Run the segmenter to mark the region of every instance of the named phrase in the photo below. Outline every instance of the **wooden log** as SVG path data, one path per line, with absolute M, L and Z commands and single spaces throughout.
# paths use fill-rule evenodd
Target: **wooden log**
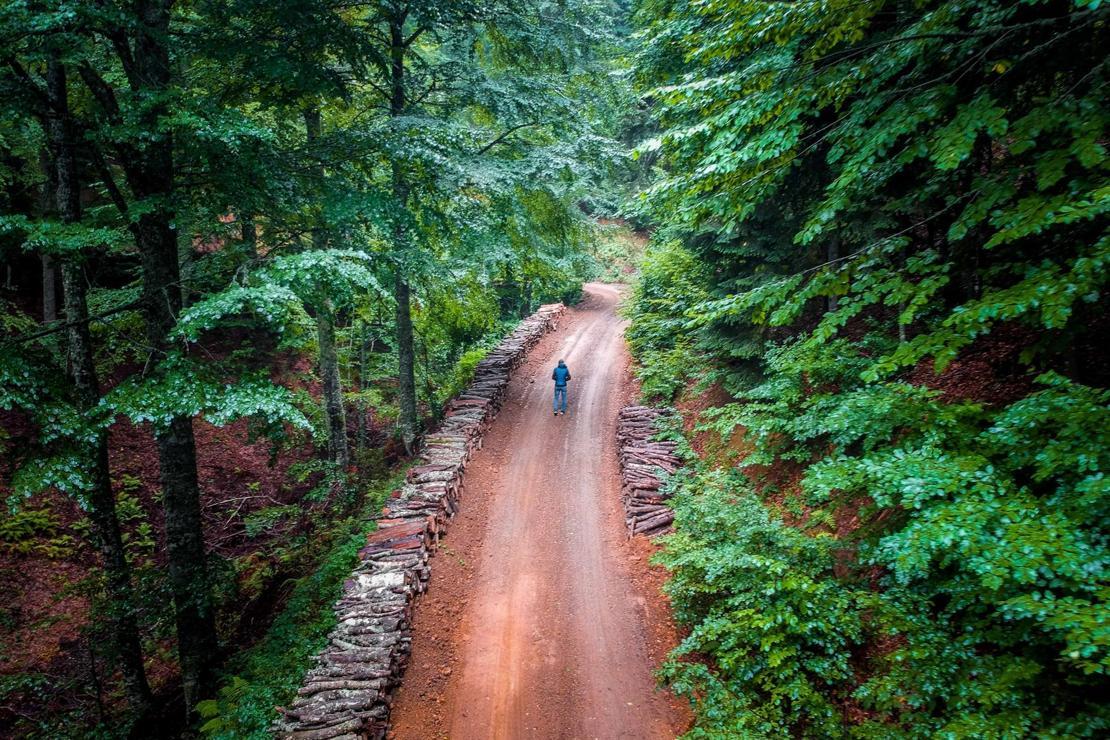
M 617 435 L 622 482 L 622 502 L 630 535 L 637 533 L 655 534 L 668 530 L 673 522 L 673 511 L 664 504 L 671 494 L 661 493 L 668 476 L 676 472 L 682 463 L 676 455 L 677 446 L 675 442 L 654 440 L 659 419 L 673 415 L 673 410 L 639 406 L 628 406 L 619 411 Z
M 673 522 L 674 518 L 674 512 L 670 509 L 642 520 L 636 522 L 633 531 L 637 533 L 660 526 L 666 526 Z
M 330 726 L 315 730 L 295 730 L 284 736 L 293 740 L 337 740 L 345 735 L 356 733 L 363 729 L 364 721 L 360 718 L 350 718 Z
M 643 505 L 632 503 L 625 505 L 626 511 L 638 518 L 664 510 L 669 508 L 662 504 L 645 504 Z
M 386 683 L 382 680 L 365 680 L 343 679 L 341 680 L 328 680 L 310 681 L 298 689 L 297 696 L 311 696 L 325 691 L 348 690 L 368 690 L 379 691 Z
M 307 674 L 294 705 L 273 728 L 278 736 L 316 740 L 386 738 L 392 691 L 408 661 L 411 642 L 409 619 L 416 595 L 424 591 L 430 575 L 428 559 L 446 528 L 446 520 L 457 510 L 467 461 L 481 445 L 484 433 L 495 416 L 508 389 L 511 374 L 545 333 L 553 329 L 565 309 L 560 303 L 542 306 L 479 362 L 470 385 L 446 406 L 441 425 L 426 436 L 416 465 L 406 473 L 406 485 L 393 492 L 383 508 L 377 531 L 370 534 L 359 554 L 359 562 L 335 606 L 339 622 L 328 637 L 328 646 L 316 658 L 316 664 Z

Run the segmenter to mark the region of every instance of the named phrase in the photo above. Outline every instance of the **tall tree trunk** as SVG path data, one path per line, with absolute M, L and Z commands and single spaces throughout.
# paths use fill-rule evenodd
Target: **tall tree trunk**
M 399 369 L 400 428 L 406 452 L 412 455 L 418 428 L 414 359 L 413 328 L 411 310 L 411 290 L 405 270 L 404 252 L 409 248 L 403 214 L 398 214 L 394 231 L 395 249 L 401 252 L 401 258 L 397 261 L 395 279 L 396 323 Z M 390 75 L 390 115 L 395 118 L 404 115 L 406 106 L 405 56 L 407 49 L 404 33 L 404 26 L 407 10 L 394 16 L 390 23 L 391 58 Z M 408 188 L 401 165 L 395 160 L 392 165 L 392 189 L 398 208 L 405 209 L 408 197 Z
M 257 259 L 258 255 L 258 234 L 257 225 L 252 214 L 244 214 L 239 216 L 241 223 L 241 258 L 244 264 Z M 244 266 L 240 264 L 240 269 Z
M 345 409 L 342 396 L 342 385 L 336 349 L 335 328 L 335 310 L 330 300 L 325 300 L 323 305 L 317 307 L 316 319 L 319 350 L 318 359 L 322 383 L 325 411 L 328 424 L 328 457 L 342 471 L 349 466 L 349 449 L 347 437 Z M 321 130 L 321 117 L 318 109 L 314 108 L 304 112 L 307 143 L 310 149 L 319 142 Z M 313 249 L 322 250 L 327 247 L 327 236 L 324 223 L 318 223 L 312 230 Z M 313 166 L 321 183 L 325 176 L 323 164 Z
M 358 388 L 360 393 L 366 390 L 369 383 L 368 357 L 369 353 L 369 324 L 364 319 L 360 324 L 360 330 L 358 334 L 359 351 L 358 372 Z M 357 424 L 357 449 L 360 454 L 364 452 L 368 444 L 369 427 L 367 410 L 360 403 L 358 407 Z
M 202 524 L 194 432 L 190 416 L 178 416 L 155 428 L 165 515 L 169 579 L 173 596 L 186 711 L 191 716 L 196 703 L 213 690 L 215 676 L 212 670 L 218 647 Z M 133 161 L 124 164 L 129 183 L 137 198 L 149 198 L 156 206 L 138 218 L 134 230 L 141 257 L 143 310 L 153 372 L 164 356 L 182 304 L 178 247 L 171 209 L 174 187 L 173 139 L 164 130 L 159 137 L 138 147 Z M 145 0 L 137 4 L 138 20 L 129 79 L 134 90 L 158 98 L 170 88 L 171 76 L 168 49 L 170 3 L 163 0 Z M 159 104 L 144 109 L 142 125 L 151 130 L 160 130 L 165 109 Z
M 51 254 L 42 254 L 40 258 L 41 268 L 42 320 L 44 324 L 51 323 L 57 319 L 57 272 L 55 260 Z M 56 200 L 57 184 L 57 173 L 52 152 L 45 148 L 40 151 L 40 164 L 42 171 L 47 175 L 40 191 L 40 207 L 43 215 L 56 214 L 59 210 Z M 47 126 L 52 127 L 60 120 L 58 111 L 48 111 L 49 118 Z M 47 95 L 52 94 L 49 89 Z
M 43 318 L 43 323 L 49 323 L 55 321 L 57 316 L 56 277 L 55 261 L 51 255 L 45 254 L 41 256 L 42 272 Z
M 114 646 L 128 704 L 134 715 L 141 718 L 151 707 L 151 694 L 144 667 L 138 624 L 135 612 L 130 566 L 127 560 L 116 510 L 109 465 L 108 435 L 102 430 L 91 444 L 91 489 L 88 493 L 89 514 L 95 540 L 103 560 L 107 590 L 110 602 L 109 619 Z M 78 406 L 82 411 L 91 412 L 99 401 L 98 384 L 93 367 L 84 278 L 80 266 L 68 260 L 62 264 L 63 295 L 66 318 L 71 325 L 68 331 L 68 352 L 71 377 L 77 389 Z
M 191 713 L 197 701 L 209 693 L 214 677 L 210 669 L 216 656 L 217 643 L 202 525 L 194 433 L 190 416 L 178 416 L 155 429 L 164 506 L 170 581 L 175 603 L 179 653 L 187 711 Z M 137 240 L 140 248 L 143 279 L 143 304 L 148 344 L 156 351 L 151 363 L 156 366 L 167 347 L 169 334 L 174 327 L 181 308 L 177 246 L 169 214 L 160 210 L 142 216 L 137 225 Z M 141 193 L 144 198 L 159 193 L 167 195 L 172 191 L 172 182 Z M 173 159 L 167 150 L 163 156 L 151 156 L 155 159 Z
M 145 672 L 133 597 L 130 566 L 127 560 L 116 510 L 109 465 L 107 430 L 100 430 L 89 445 L 91 488 L 88 493 L 88 505 L 95 541 L 102 555 L 110 604 L 109 618 L 114 645 L 129 707 L 137 717 L 143 717 L 150 708 L 151 695 Z M 67 333 L 68 370 L 75 389 L 77 406 L 83 413 L 90 413 L 99 403 L 100 391 L 93 358 L 92 340 L 88 323 L 87 294 L 83 272 L 76 259 L 70 258 L 62 263 L 63 299 L 68 328 Z M 52 55 L 47 66 L 47 90 L 50 101 L 49 136 L 53 153 L 55 194 L 53 199 L 64 223 L 73 224 L 81 221 L 80 193 L 69 114 L 65 67 Z
M 337 357 L 333 308 L 328 301 L 317 313 L 316 319 L 319 350 L 319 361 L 322 378 L 323 392 L 329 432 L 328 447 L 329 459 L 343 471 L 348 467 L 349 459 L 345 411 L 343 403 L 341 381 Z
M 213 691 L 215 678 L 212 668 L 216 660 L 218 647 L 203 531 L 196 463 L 195 441 L 191 418 L 179 416 L 157 432 L 161 482 L 163 490 L 170 583 L 174 597 L 176 625 L 186 711 L 191 715 L 196 703 Z
M 170 582 L 175 604 L 179 654 L 187 711 L 191 712 L 197 701 L 209 693 L 214 677 L 210 669 L 216 656 L 217 643 L 202 525 L 195 443 L 191 417 L 178 416 L 155 429 L 163 493 Z M 143 306 L 148 344 L 154 349 L 152 364 L 156 370 L 181 307 L 177 246 L 169 214 L 163 210 L 142 215 L 136 229 L 143 275 Z M 141 193 L 141 197 L 170 192 L 172 186 L 168 183 L 166 189 L 156 188 Z M 170 158 L 170 151 L 163 156 L 154 159 Z
M 410 300 L 410 288 L 402 272 L 398 269 L 395 281 L 396 316 L 399 371 L 399 383 L 400 417 L 402 436 L 407 452 L 412 454 L 417 430 L 416 393 L 414 368 L 415 362 L 414 336 Z
M 899 343 L 903 344 L 907 341 L 908 333 L 907 325 L 901 322 L 901 316 L 908 306 L 905 302 L 899 302 L 897 306 L 896 320 Z M 910 254 L 910 245 L 907 244 L 900 249 L 900 253 L 902 262 L 901 270 L 905 270 L 905 266 Z

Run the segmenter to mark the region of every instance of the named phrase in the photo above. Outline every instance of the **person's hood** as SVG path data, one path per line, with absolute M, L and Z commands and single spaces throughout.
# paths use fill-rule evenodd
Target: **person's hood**
M 563 361 L 559 361 L 558 364 L 558 366 L 565 367 L 565 362 Z

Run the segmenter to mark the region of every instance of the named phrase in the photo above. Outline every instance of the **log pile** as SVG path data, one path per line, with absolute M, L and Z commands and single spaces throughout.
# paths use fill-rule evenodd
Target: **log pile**
M 617 432 L 622 479 L 622 498 L 629 535 L 640 534 L 652 536 L 670 531 L 674 516 L 673 510 L 665 503 L 668 496 L 661 491 L 667 475 L 675 472 L 681 463 L 675 452 L 675 442 L 652 441 L 657 431 L 656 423 L 659 418 L 675 413 L 672 409 L 628 405 L 619 412 Z
M 277 709 L 281 715 L 272 732 L 277 737 L 300 740 L 375 740 L 386 737 L 392 695 L 404 670 L 410 650 L 410 620 L 415 598 L 425 591 L 430 575 L 429 559 L 458 506 L 466 465 L 500 407 L 512 374 L 543 335 L 554 328 L 565 307 L 560 304 L 545 305 L 524 321 L 477 365 L 473 382 L 446 407 L 445 418 L 438 428 L 426 436 L 418 464 L 408 470 L 404 486 L 392 494 L 359 556 L 359 564 L 344 585 L 343 594 L 335 606 L 338 621 L 290 707 Z

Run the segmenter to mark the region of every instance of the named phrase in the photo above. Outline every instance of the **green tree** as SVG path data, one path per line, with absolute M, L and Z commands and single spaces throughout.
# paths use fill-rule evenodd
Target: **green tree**
M 687 341 L 736 399 L 711 415 L 712 428 L 724 436 L 740 435 L 753 449 L 741 463 L 756 478 L 761 466 L 801 466 L 801 492 L 789 497 L 764 486 L 773 521 L 754 527 L 776 532 L 782 519 L 820 539 L 835 531 L 848 563 L 819 575 L 842 588 L 847 612 L 862 618 L 861 633 L 794 648 L 809 667 L 802 692 L 791 663 L 754 673 L 751 664 L 773 648 L 761 645 L 742 661 L 712 642 L 701 644 L 724 659 L 711 677 L 695 667 L 671 675 L 695 696 L 708 687 L 719 704 L 702 702 L 706 731 L 875 736 L 995 735 L 1094 736 L 1106 729 L 1107 713 L 1088 697 L 1108 664 L 1101 619 L 1105 618 L 1105 439 L 1095 431 L 1105 414 L 1102 360 L 1083 356 L 1102 327 L 1107 253 L 1104 77 L 1107 9 L 1089 2 L 762 3 L 737 0 L 645 0 L 636 7 L 642 42 L 635 69 L 661 130 L 639 148 L 660 165 L 639 206 L 680 249 L 658 250 L 659 270 L 677 270 L 690 254 L 699 261 L 697 302 L 659 301 L 653 281 L 640 288 L 632 334 L 649 358 Z M 685 585 L 687 563 L 715 556 L 724 546 L 691 522 L 671 558 L 679 572 L 678 604 L 732 603 L 756 586 L 740 576 L 709 594 Z M 853 676 L 811 668 L 853 652 L 873 655 Z M 952 370 L 983 356 L 1007 359 L 978 365 L 980 387 Z M 800 605 L 781 614 L 784 624 L 821 627 Z M 1053 449 L 1027 458 L 1017 449 Z M 835 525 L 858 515 L 859 528 Z
M 5 392 L 5 405 L 20 405 L 42 415 L 43 426 L 66 439 L 62 454 L 64 465 L 75 459 L 87 461 L 88 472 L 59 487 L 81 499 L 89 511 L 97 546 L 101 552 L 111 604 L 109 615 L 113 644 L 131 711 L 141 718 L 151 705 L 151 695 L 145 672 L 131 584 L 131 568 L 125 556 L 109 467 L 107 432 L 99 420 L 100 386 L 95 365 L 93 341 L 89 328 L 86 283 L 83 270 L 84 251 L 101 236 L 95 229 L 84 229 L 80 198 L 81 182 L 77 157 L 77 131 L 69 103 L 65 36 L 60 35 L 26 47 L 22 50 L 43 69 L 43 80 L 35 80 L 16 59 L 9 62 L 21 75 L 16 98 L 28 102 L 41 127 L 47 153 L 44 157 L 46 185 L 54 212 L 43 213 L 43 254 L 49 256 L 53 264 L 61 263 L 67 374 L 70 386 L 62 391 L 67 398 L 57 398 L 38 407 L 44 400 L 23 382 Z M 44 286 L 48 304 L 53 298 L 53 286 Z M 51 414 L 60 408 L 64 409 L 61 424 Z M 45 322 L 53 321 L 52 311 L 46 311 Z
M 332 468 L 348 469 L 346 413 L 357 408 L 361 442 L 370 436 L 364 411 L 397 421 L 402 440 L 414 445 L 422 412 L 433 414 L 498 331 L 540 302 L 571 297 L 591 266 L 584 249 L 592 230 L 580 206 L 619 153 L 594 124 L 615 98 L 605 3 L 347 3 L 330 1 L 77 2 L 7 3 L 0 10 L 0 254 L 11 295 L 36 305 L 30 313 L 17 301 L 0 303 L 0 406 L 24 412 L 33 430 L 17 459 L 13 491 L 26 496 L 52 488 L 75 497 L 86 510 L 103 557 L 107 611 L 96 616 L 113 634 L 113 660 L 137 715 L 147 701 L 140 637 L 147 640 L 161 624 L 138 606 L 121 532 L 108 462 L 116 419 L 150 427 L 158 450 L 166 568 L 187 712 L 214 692 L 214 674 L 224 655 L 216 628 L 235 629 L 234 588 L 205 542 L 194 422 L 219 425 L 250 416 L 251 428 L 291 445 L 307 427 Z M 289 353 L 314 352 L 322 400 L 275 385 L 276 370 Z M 301 518 L 310 531 L 345 512 L 359 493 L 348 486 L 337 506 L 320 507 L 307 495 Z M 63 318 L 51 317 L 52 269 L 61 270 Z M 28 256 L 35 262 L 33 286 L 17 273 Z M 397 397 L 375 380 L 400 375 Z M 311 552 L 312 546 L 292 543 L 289 552 Z
M 435 276 L 438 261 L 474 253 L 485 240 L 487 251 L 503 238 L 506 219 L 517 215 L 529 241 L 542 244 L 537 227 L 550 223 L 551 211 L 530 208 L 530 203 L 568 213 L 575 194 L 566 185 L 587 182 L 590 163 L 605 159 L 608 143 L 588 133 L 588 119 L 574 109 L 575 84 L 598 71 L 587 23 L 601 12 L 585 3 L 573 8 L 544 3 L 528 6 L 450 1 L 439 3 L 384 2 L 363 20 L 376 73 L 363 89 L 360 104 L 381 114 L 365 121 L 381 141 L 380 159 L 365 161 L 367 174 L 386 195 L 383 214 L 393 267 L 402 436 L 407 447 L 414 441 L 418 424 L 412 296 L 412 283 Z

